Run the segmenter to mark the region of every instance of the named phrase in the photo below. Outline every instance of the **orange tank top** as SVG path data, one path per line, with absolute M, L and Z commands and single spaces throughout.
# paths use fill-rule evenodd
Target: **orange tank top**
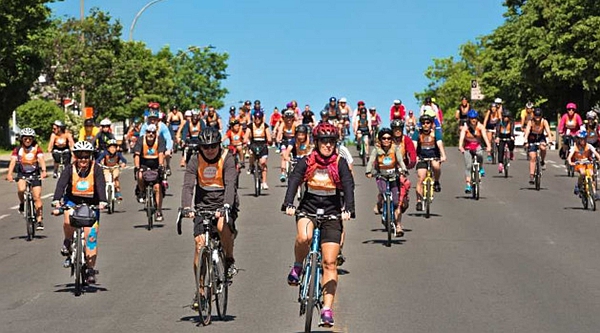
M 75 196 L 89 198 L 93 198 L 94 194 L 94 165 L 93 162 L 88 174 L 86 178 L 79 177 L 75 167 L 73 167 L 72 180 L 72 194 Z
M 209 191 L 224 190 L 223 170 L 224 162 L 227 154 L 227 150 L 225 150 L 217 162 L 212 164 L 205 161 L 199 153 L 198 156 L 198 169 L 197 173 L 198 179 L 198 185 L 203 189 Z
M 143 142 L 143 146 L 142 157 L 145 159 L 157 159 L 158 157 L 158 138 L 155 138 L 154 142 L 155 143 L 151 146 L 148 145 L 146 136 L 144 136 Z

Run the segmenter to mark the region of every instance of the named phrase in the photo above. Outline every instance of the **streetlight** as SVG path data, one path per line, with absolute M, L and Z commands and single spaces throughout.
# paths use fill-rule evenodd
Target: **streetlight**
M 127 40 L 132 41 L 133 39 L 133 31 L 137 22 L 137 21 L 143 12 L 148 8 L 154 4 L 164 0 L 154 0 L 149 2 L 141 8 L 141 9 L 136 15 L 130 27 L 129 32 L 129 39 Z M 80 0 L 82 1 L 84 0 Z

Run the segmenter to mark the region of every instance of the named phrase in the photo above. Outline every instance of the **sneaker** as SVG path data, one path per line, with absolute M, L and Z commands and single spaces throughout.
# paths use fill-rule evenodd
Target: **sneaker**
M 435 192 L 441 192 L 441 186 L 439 182 L 440 181 L 436 181 L 435 180 L 434 185 L 433 187 Z
M 280 182 L 283 183 L 286 181 L 286 176 L 285 174 L 281 174 L 279 178 Z
M 161 214 L 163 213 L 157 212 L 156 215 L 156 221 L 158 222 L 162 222 L 164 219 L 163 215 Z
M 67 239 L 66 238 L 63 242 L 63 244 L 60 251 L 61 255 L 66 257 L 70 256 L 71 252 L 70 250 L 71 246 L 71 240 Z
M 253 174 L 254 170 L 254 167 L 252 166 L 251 165 L 249 169 L 248 167 L 247 174 L 249 175 Z
M 404 232 L 402 227 L 401 225 L 397 225 L 396 228 L 396 235 L 394 236 L 398 237 L 402 237 L 404 236 Z
M 166 170 L 166 176 L 171 176 L 172 175 L 171 170 L 172 169 L 168 168 Z
M 498 163 L 498 171 L 499 173 L 503 173 L 504 169 L 503 163 Z
M 240 169 L 245 169 L 245 163 L 241 163 L 240 165 Z
M 546 170 L 546 165 L 544 160 L 543 159 L 540 163 L 542 170 Z
M 68 257 L 63 261 L 62 267 L 63 265 L 63 268 L 70 268 L 72 264 L 71 263 L 71 259 L 72 258 Z
M 376 204 L 373 209 L 374 214 L 377 215 L 381 214 L 382 212 L 382 207 L 378 204 Z
M 53 172 L 53 177 L 55 180 L 58 176 L 57 172 Z
M 493 156 L 489 155 L 487 157 L 487 162 L 491 163 L 492 161 L 492 157 Z
M 268 190 L 269 188 L 267 184 L 268 183 L 262 183 L 261 185 L 261 189 L 264 190 Z
M 24 203 L 20 203 L 19 206 L 18 210 L 20 214 L 21 212 L 21 215 L 24 211 Z
M 534 176 L 532 175 L 530 175 L 529 180 L 529 184 L 532 185 L 535 183 L 534 180 Z
M 37 222 L 36 226 L 36 230 L 40 231 L 44 230 L 44 225 L 42 221 L 38 221 L 40 222 Z
M 480 171 L 480 175 L 481 177 L 485 177 L 485 172 L 484 168 L 481 168 Z
M 96 279 L 95 277 L 96 273 L 94 269 L 95 268 L 88 268 L 86 273 L 87 277 L 86 281 L 88 285 L 89 284 L 94 284 L 96 283 Z
M 580 194 L 580 190 L 578 185 L 575 185 L 574 191 L 574 195 L 578 195 Z
M 137 201 L 141 204 L 143 204 L 145 202 L 144 198 L 140 196 L 140 197 L 137 198 Z
M 423 211 L 423 203 L 419 201 L 416 204 L 416 211 Z
M 288 285 L 293 286 L 297 286 L 299 283 L 300 276 L 302 273 L 302 266 L 297 266 L 299 265 L 294 264 L 287 278 Z
M 197 293 L 194 297 L 190 306 L 193 309 L 191 310 L 197 311 L 199 308 L 199 303 L 198 296 Z
M 227 278 L 227 280 L 231 280 L 238 272 L 238 270 L 235 264 L 235 262 L 234 258 L 226 258 L 225 261 L 225 267 Z
M 465 192 L 466 194 L 470 194 L 472 192 L 472 188 L 470 184 L 466 184 L 465 187 Z
M 325 309 L 325 308 L 321 310 L 321 318 L 319 324 L 320 327 L 330 327 L 334 326 L 333 311 L 330 309 Z
M 565 158 L 566 160 L 566 155 L 564 149 L 560 149 L 559 152 L 559 157 L 564 160 Z
M 343 265 L 345 263 L 346 259 L 346 258 L 342 253 L 341 249 L 340 248 L 340 252 L 337 257 L 337 265 L 338 267 Z
M 278 147 L 275 152 L 277 154 L 281 153 L 280 152 L 280 150 Z

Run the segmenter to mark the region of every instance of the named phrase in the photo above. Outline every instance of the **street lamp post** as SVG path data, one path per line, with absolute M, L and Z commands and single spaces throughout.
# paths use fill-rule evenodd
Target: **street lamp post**
M 144 5 L 136 15 L 130 27 L 129 32 L 129 39 L 127 40 L 132 41 L 133 39 L 133 32 L 138 19 L 145 10 L 154 4 L 164 0 L 153 0 Z M 82 1 L 84 0 L 80 0 Z

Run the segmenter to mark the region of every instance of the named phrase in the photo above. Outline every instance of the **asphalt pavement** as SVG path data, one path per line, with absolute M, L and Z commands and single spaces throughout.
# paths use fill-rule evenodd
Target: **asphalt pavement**
M 432 206 L 432 217 L 427 219 L 415 210 L 415 198 L 412 190 L 410 207 L 403 221 L 407 230 L 403 238 L 396 238 L 391 248 L 384 246 L 385 235 L 379 217 L 372 213 L 376 192 L 375 181 L 364 177 L 364 167 L 355 165 L 357 219 L 346 222 L 347 237 L 344 252 L 348 260 L 340 269 L 340 281 L 334 309 L 336 324 L 333 329 L 314 328 L 317 332 L 598 332 L 600 325 L 600 264 L 598 260 L 600 229 L 597 212 L 583 210 L 579 199 L 572 194 L 575 178 L 568 178 L 556 151 L 549 152 L 547 169 L 543 174 L 541 191 L 536 191 L 528 183 L 525 154 L 519 148 L 507 179 L 498 174 L 495 165 L 484 164 L 488 175 L 483 179 L 480 201 L 471 200 L 464 192 L 464 162 L 456 148 L 448 148 L 449 161 L 443 164 L 442 187 Z M 217 332 L 301 332 L 304 319 L 298 316 L 297 289 L 287 286 L 286 277 L 293 260 L 294 220 L 279 212 L 286 186 L 278 181 L 278 157 L 270 150 L 269 189 L 259 199 L 253 196 L 251 178 L 244 173 L 240 177 L 241 212 L 237 223 L 239 232 L 235 248 L 237 264 L 240 270 L 231 287 L 227 321 L 215 320 L 209 327 L 198 327 L 197 314 L 189 308 L 194 288 L 192 265 L 194 245 L 190 220 L 184 220 L 184 235 L 177 235 L 174 224 L 179 205 L 183 171 L 175 166 L 164 208 L 165 221 L 151 231 L 145 230 L 145 214 L 133 196 L 133 170 L 124 170 L 122 178 L 124 200 L 113 215 L 102 213 L 99 236 L 98 283 L 79 297 L 74 297 L 70 271 L 61 267 L 62 217 L 49 216 L 50 194 L 54 191 L 55 179 L 44 179 L 45 230 L 33 241 L 27 243 L 24 219 L 17 212 L 16 188 L 14 183 L 0 182 L 0 332 Z

